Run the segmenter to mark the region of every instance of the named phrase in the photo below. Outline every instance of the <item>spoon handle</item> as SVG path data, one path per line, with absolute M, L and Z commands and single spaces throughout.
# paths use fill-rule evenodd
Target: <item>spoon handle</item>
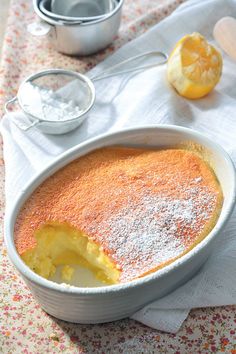
M 220 46 L 232 59 L 236 60 L 236 44 L 235 40 L 236 36 L 236 19 L 232 17 L 223 17 L 216 23 L 213 30 L 213 34 L 215 39 Z

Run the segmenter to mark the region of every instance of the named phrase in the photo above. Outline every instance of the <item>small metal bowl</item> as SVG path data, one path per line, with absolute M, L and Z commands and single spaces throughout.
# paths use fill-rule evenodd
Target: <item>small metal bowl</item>
M 104 16 L 100 19 L 95 21 L 80 22 L 66 22 L 52 19 L 40 11 L 39 6 L 40 0 L 33 0 L 34 10 L 42 21 L 42 23 L 33 23 L 28 26 L 28 31 L 32 34 L 38 36 L 46 35 L 49 40 L 59 52 L 70 55 L 89 55 L 95 53 L 109 45 L 114 39 L 117 34 L 120 25 L 122 8 L 124 0 L 116 0 L 117 6 L 112 11 Z
M 109 14 L 117 5 L 116 0 L 102 0 L 98 1 L 92 0 L 88 1 L 76 0 L 66 1 L 61 1 L 41 0 L 39 3 L 39 8 L 42 13 L 51 18 L 55 20 L 60 20 L 66 22 L 81 22 L 95 21 L 101 19 L 105 16 Z

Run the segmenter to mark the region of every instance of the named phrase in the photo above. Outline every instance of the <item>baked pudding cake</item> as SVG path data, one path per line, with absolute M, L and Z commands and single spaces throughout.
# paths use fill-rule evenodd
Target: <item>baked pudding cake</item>
M 62 280 L 69 283 L 73 277 L 75 264 L 89 269 L 105 284 L 116 284 L 130 281 L 144 276 L 166 266 L 189 251 L 201 241 L 214 227 L 221 211 L 223 200 L 222 190 L 212 168 L 198 152 L 187 148 L 149 149 L 118 147 L 107 147 L 92 152 L 70 163 L 42 183 L 25 203 L 18 216 L 15 227 L 15 242 L 18 253 L 29 267 L 42 277 L 52 278 L 58 266 L 62 266 Z

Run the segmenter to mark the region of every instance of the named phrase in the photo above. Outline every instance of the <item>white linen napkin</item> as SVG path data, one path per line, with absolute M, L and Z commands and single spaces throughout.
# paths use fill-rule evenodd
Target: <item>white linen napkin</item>
M 14 120 L 24 119 L 24 115 L 19 112 L 10 114 L 2 119 L 1 127 L 4 143 L 4 158 L 6 165 L 6 202 L 8 210 L 20 189 L 24 188 L 25 183 L 61 153 L 87 139 L 106 132 L 115 131 L 126 127 L 139 126 L 146 124 L 170 124 L 190 127 L 207 135 L 219 143 L 229 152 L 236 164 L 236 64 L 224 55 L 224 66 L 222 78 L 215 90 L 205 98 L 192 101 L 184 99 L 177 95 L 167 82 L 166 77 L 166 66 L 152 68 L 136 74 L 132 73 L 102 80 L 95 83 L 97 96 L 95 105 L 90 112 L 88 118 L 81 127 L 72 132 L 62 136 L 46 135 L 33 128 L 26 132 L 22 131 L 14 124 Z M 234 277 L 236 273 L 236 212 L 233 216 L 218 239 L 214 252 L 199 272 L 188 282 L 170 294 L 148 305 L 133 315 L 132 318 L 154 328 L 173 333 L 177 332 L 191 308 L 236 304 L 236 283 Z M 102 72 L 106 68 L 134 55 L 148 51 L 159 50 L 169 52 L 179 38 L 188 33 L 196 31 L 201 33 L 214 43 L 212 33 L 214 24 L 223 16 L 236 16 L 236 0 L 195 0 L 189 1 L 178 8 L 174 13 L 140 37 L 127 44 L 91 71 L 88 75 L 92 76 Z

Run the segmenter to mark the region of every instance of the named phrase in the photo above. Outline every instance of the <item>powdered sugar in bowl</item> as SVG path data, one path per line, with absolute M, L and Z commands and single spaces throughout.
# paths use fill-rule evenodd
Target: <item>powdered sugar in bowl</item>
M 50 134 L 64 134 L 78 127 L 83 122 L 86 117 L 87 112 L 91 109 L 95 99 L 95 89 L 90 79 L 79 73 L 61 69 L 50 69 L 32 75 L 23 81 L 19 88 L 17 96 L 8 102 L 5 106 L 7 113 L 9 104 L 17 101 L 20 107 L 25 114 L 25 120 L 15 122 L 22 130 L 27 130 L 34 126 L 43 132 Z

